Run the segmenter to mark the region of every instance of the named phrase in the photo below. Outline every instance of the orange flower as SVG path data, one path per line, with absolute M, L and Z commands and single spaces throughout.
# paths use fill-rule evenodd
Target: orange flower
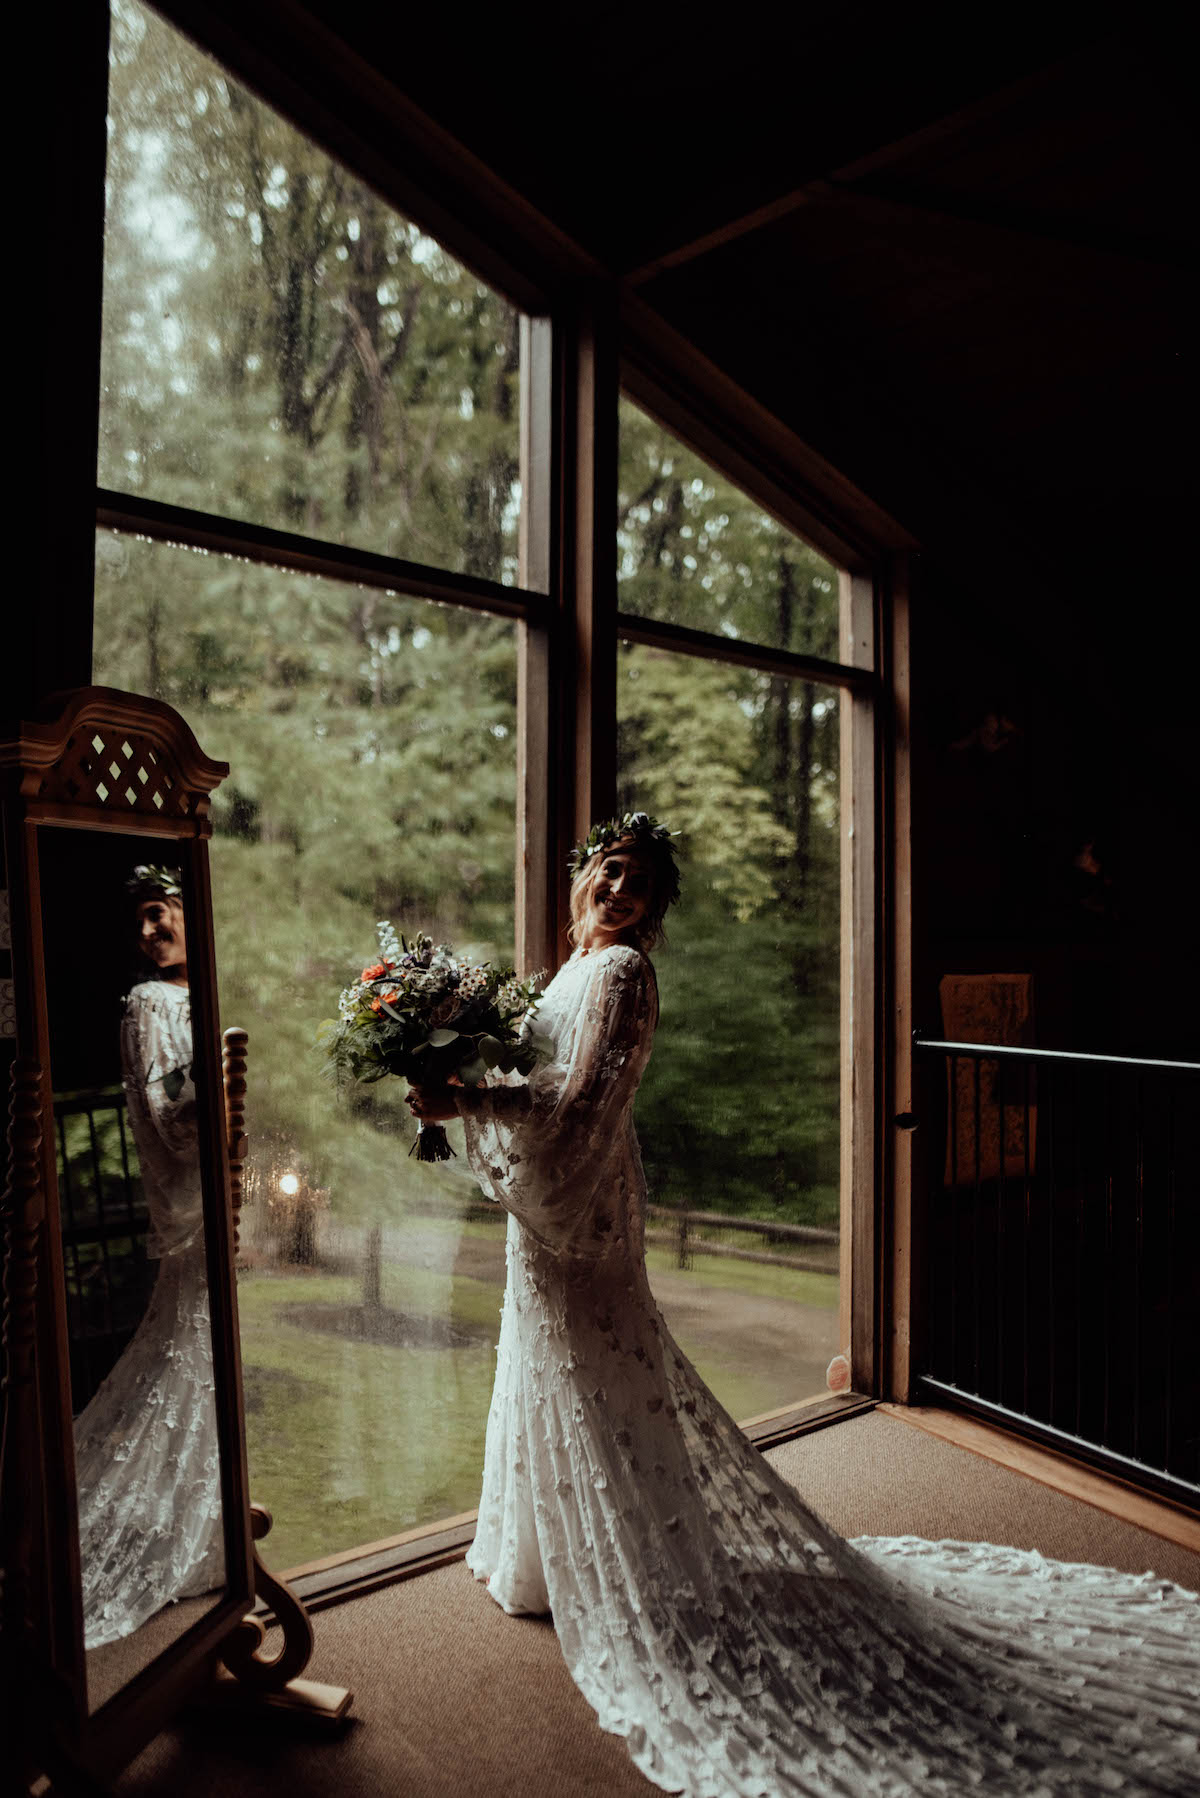
M 370 1008 L 377 1013 L 382 1010 L 382 1003 L 379 997 L 374 997 L 370 1003 Z
M 383 963 L 378 963 L 363 970 L 361 978 L 364 983 L 380 977 L 384 974 L 385 968 Z

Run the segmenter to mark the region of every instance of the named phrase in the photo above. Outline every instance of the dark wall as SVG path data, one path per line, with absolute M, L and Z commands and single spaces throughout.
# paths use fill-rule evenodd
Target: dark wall
M 12 561 L 0 606 L 0 724 L 29 715 L 38 694 L 88 682 L 89 675 L 102 275 L 105 126 L 103 74 L 107 58 L 107 7 L 90 5 L 73 11 L 69 31 L 56 9 L 44 9 L 22 20 L 20 66 L 53 73 L 31 177 L 40 223 L 20 301 L 13 310 L 12 409 L 17 425 L 27 417 L 34 427 L 13 466 L 9 515 Z
M 1098 561 L 1078 553 L 1076 570 L 1046 580 L 1012 553 L 971 562 L 930 549 L 920 556 L 913 651 L 916 680 L 916 910 L 921 978 L 916 1020 L 928 1034 L 941 1030 L 936 981 L 944 973 L 1014 971 L 1034 974 L 1036 1040 L 1045 1047 L 1195 1059 L 1200 1037 L 1196 941 L 1196 838 L 1200 808 L 1192 667 L 1158 653 L 1159 638 L 1172 635 L 1171 613 L 1143 559 L 1128 604 L 1110 610 L 1101 597 L 1135 568 L 1111 541 Z

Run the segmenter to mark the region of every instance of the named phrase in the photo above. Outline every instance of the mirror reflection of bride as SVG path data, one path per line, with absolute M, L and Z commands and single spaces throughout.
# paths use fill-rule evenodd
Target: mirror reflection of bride
M 127 996 L 121 1030 L 123 1082 L 149 1219 L 148 1253 L 160 1265 L 142 1322 L 114 1367 L 75 1422 L 85 1644 L 91 1649 L 131 1634 L 167 1603 L 219 1587 L 224 1579 L 219 1460 L 197 1132 L 186 942 L 179 870 L 139 865 L 126 885 L 144 976 Z

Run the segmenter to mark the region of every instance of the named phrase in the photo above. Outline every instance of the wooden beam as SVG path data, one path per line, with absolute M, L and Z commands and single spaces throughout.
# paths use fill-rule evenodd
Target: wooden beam
M 102 528 L 133 533 L 158 541 L 200 548 L 306 574 L 399 592 L 416 597 L 512 618 L 540 618 L 549 606 L 543 595 L 468 575 L 463 575 L 346 545 L 101 488 L 96 490 L 95 523 Z
M 655 256 L 622 274 L 624 288 L 635 289 L 648 283 L 660 275 L 699 259 L 709 253 L 788 216 L 814 201 L 829 197 L 829 177 L 823 176 L 809 181 L 741 214 L 726 219 L 709 230 Z
M 568 401 L 565 439 L 574 449 L 566 472 L 563 544 L 564 610 L 573 638 L 573 730 L 574 799 L 572 811 L 572 842 L 584 837 L 592 821 L 613 813 L 616 795 L 616 518 L 618 366 L 616 351 L 616 313 L 612 289 L 602 285 L 589 287 L 578 297 L 564 336 L 564 349 L 574 390 Z
M 621 611 L 616 615 L 617 638 L 715 661 L 753 668 L 766 673 L 829 685 L 851 692 L 874 694 L 878 687 L 877 677 L 869 667 L 849 667 L 844 664 L 674 624 Z
M 295 0 L 162 0 L 158 10 L 299 128 L 367 181 L 388 203 L 421 226 L 489 284 L 531 315 L 546 311 L 547 294 L 559 284 L 603 273 L 599 262 L 454 137 L 332 29 Z
M 839 566 L 853 571 L 872 568 L 881 549 L 916 547 L 916 539 L 767 408 L 749 394 L 635 294 L 620 295 L 621 384 L 625 392 L 664 427 L 743 490 L 751 492 L 764 510 Z
M 913 1047 L 912 748 L 910 646 L 910 558 L 901 552 L 890 559 L 887 614 L 882 622 L 886 649 L 883 674 L 889 699 L 882 715 L 888 735 L 885 782 L 888 801 L 884 848 L 888 890 L 886 908 L 890 953 L 884 981 L 887 1015 L 884 1021 L 883 1048 L 888 1063 L 882 1109 L 885 1279 L 883 1389 L 893 1398 L 907 1402 L 916 1373 L 913 1352 L 920 1267 L 919 1210 L 917 1181 L 922 1143 L 914 1133 Z
M 680 267 L 815 202 L 828 201 L 853 190 L 861 182 L 1017 105 L 1071 69 L 1074 59 L 1069 57 L 1054 62 L 969 103 L 940 116 L 894 140 L 875 147 L 831 170 L 825 169 L 762 204 L 713 224 L 709 229 L 663 250 L 621 273 L 622 287 L 633 290 L 672 268 Z
M 840 700 L 841 920 L 841 1168 L 840 1341 L 850 1345 L 853 1390 L 877 1395 L 880 1381 L 880 1157 L 878 992 L 880 927 L 880 792 L 878 706 L 872 697 L 851 693 Z M 842 573 L 840 600 L 840 646 L 844 658 L 875 661 L 876 583 L 869 575 Z
M 552 874 L 552 823 L 556 810 L 555 697 L 552 682 L 552 609 L 548 606 L 542 621 L 525 619 L 518 624 L 516 882 L 515 904 L 517 968 L 525 976 L 553 965 L 558 930 L 556 882 Z M 552 579 L 552 524 L 555 481 L 553 427 L 554 346 L 550 320 L 524 318 L 521 323 L 520 379 L 521 383 L 520 464 L 522 499 L 519 540 L 519 578 L 522 586 L 549 595 Z
M 850 199 L 899 212 L 1024 238 L 1049 242 L 1083 253 L 1183 271 L 1192 269 L 1196 258 L 1191 246 L 1142 233 L 1113 231 L 1108 225 L 1091 230 L 1079 217 L 1040 212 L 980 198 L 977 193 L 965 195 L 935 184 L 892 178 L 838 178 L 828 183 L 830 197 Z

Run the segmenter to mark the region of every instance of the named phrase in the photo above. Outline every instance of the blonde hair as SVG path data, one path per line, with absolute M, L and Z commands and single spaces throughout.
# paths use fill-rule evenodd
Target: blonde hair
M 644 953 L 666 943 L 665 914 L 669 902 L 664 895 L 664 887 L 652 856 L 645 854 L 636 836 L 630 835 L 607 845 L 604 850 L 591 855 L 571 883 L 569 902 L 571 921 L 567 930 L 568 941 L 577 946 L 583 928 L 588 902 L 595 879 L 608 856 L 614 853 L 637 853 L 645 866 L 650 880 L 650 893 L 645 914 L 631 932 L 635 944 Z

